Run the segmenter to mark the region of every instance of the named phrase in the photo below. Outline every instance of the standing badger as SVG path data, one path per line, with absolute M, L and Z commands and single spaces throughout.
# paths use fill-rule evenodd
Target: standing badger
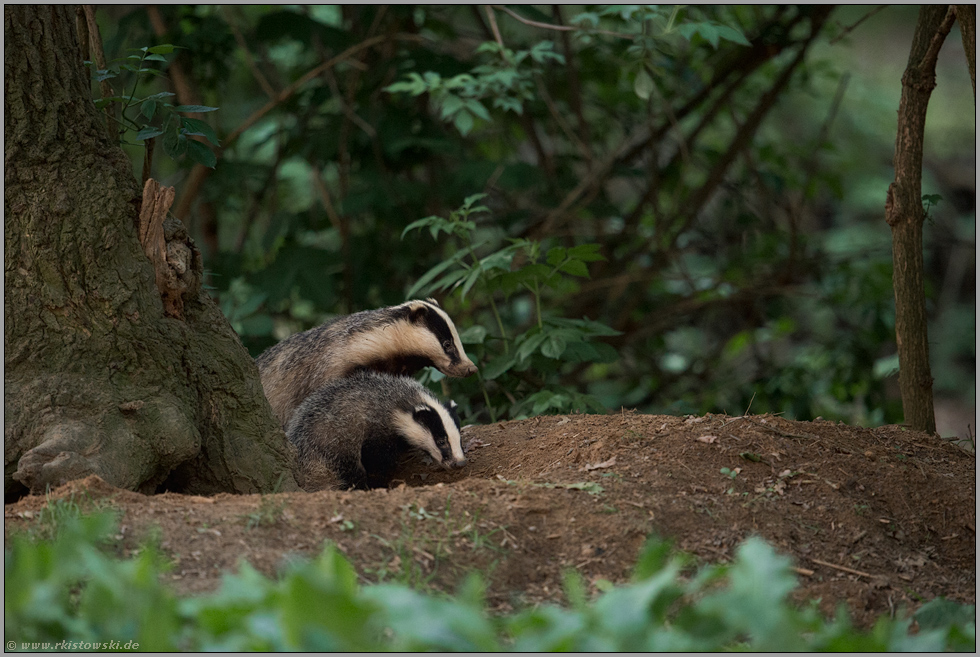
M 256 359 L 265 394 L 283 427 L 287 428 L 294 412 L 307 396 L 331 380 L 349 376 L 357 371 L 364 370 L 411 376 L 426 366 L 433 366 L 447 376 L 462 377 L 476 373 L 476 367 L 466 356 L 452 321 L 433 298 L 424 301 L 414 300 L 395 306 L 355 313 L 294 335 L 271 347 Z
M 308 490 L 321 489 L 332 474 L 340 488 L 385 487 L 390 482 L 399 456 L 411 446 L 427 452 L 435 462 L 448 469 L 465 465 L 466 460 L 462 450 L 458 416 L 453 403 L 443 404 L 418 382 L 407 377 L 361 371 L 348 378 L 333 380 L 310 395 L 296 411 L 286 431 L 288 438 L 297 447 L 301 486 Z

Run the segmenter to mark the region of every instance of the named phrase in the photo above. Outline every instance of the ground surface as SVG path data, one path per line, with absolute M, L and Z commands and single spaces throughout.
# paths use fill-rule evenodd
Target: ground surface
M 149 497 L 112 488 L 95 477 L 69 484 L 52 493 L 88 504 L 110 505 L 122 511 L 120 552 L 134 550 L 155 526 L 160 528 L 163 548 L 175 563 L 167 577 L 181 594 L 211 591 L 218 587 L 221 570 L 233 570 L 243 557 L 270 576 L 295 556 L 317 554 L 325 540 L 333 540 L 355 565 L 365 582 L 387 579 L 450 592 L 468 571 L 479 570 L 489 579 L 488 604 L 500 613 L 543 601 L 563 602 L 562 572 L 576 567 L 593 586 L 601 579 L 626 582 L 644 539 L 652 530 L 673 539 L 677 547 L 706 562 L 726 562 L 743 539 L 757 533 L 795 560 L 799 580 L 798 599 L 819 599 L 825 612 L 846 601 L 858 623 L 868 625 L 878 614 L 898 612 L 940 595 L 963 602 L 976 603 L 976 457 L 944 441 L 894 425 L 865 430 L 825 421 L 793 422 L 772 416 L 686 418 L 627 414 L 605 416 L 555 416 L 465 429 L 469 465 L 460 471 L 435 470 L 417 457 L 404 461 L 391 490 L 201 497 L 170 494 Z M 5 507 L 5 533 L 35 523 L 46 498 L 34 496 Z

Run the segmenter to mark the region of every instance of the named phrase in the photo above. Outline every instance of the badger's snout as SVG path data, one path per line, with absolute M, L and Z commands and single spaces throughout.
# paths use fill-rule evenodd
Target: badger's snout
M 467 360 L 459 363 L 452 368 L 453 370 L 450 374 L 458 378 L 466 377 L 475 374 L 477 371 L 477 367 L 471 362 Z
M 459 469 L 463 467 L 467 464 L 467 461 L 464 457 L 463 459 L 454 461 L 450 460 L 445 460 L 441 462 L 442 468 L 449 470 L 455 469 Z

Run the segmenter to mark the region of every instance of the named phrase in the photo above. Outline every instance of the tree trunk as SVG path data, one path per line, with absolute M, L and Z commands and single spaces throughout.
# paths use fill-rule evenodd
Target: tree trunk
M 953 11 L 949 5 L 922 6 L 918 19 L 908 64 L 902 79 L 903 88 L 900 102 L 895 157 L 895 181 L 889 186 L 886 203 L 886 221 L 891 226 L 893 241 L 893 281 L 896 305 L 896 339 L 899 357 L 899 379 L 905 421 L 913 428 L 934 434 L 935 427 L 923 275 L 922 232 L 925 214 L 921 198 L 922 157 L 925 121 L 929 98 L 935 85 L 935 68 L 938 52 L 953 23 Z
M 215 304 L 200 286 L 201 258 L 180 224 L 171 218 L 163 224 L 166 263 L 184 284 L 180 299 L 169 299 L 167 315 L 153 268 L 136 235 L 142 195 L 122 149 L 108 140 L 103 119 L 94 105 L 76 34 L 74 8 L 65 6 L 5 5 L 5 299 L 4 368 L 5 498 L 95 473 L 115 486 L 146 492 L 168 489 L 199 493 L 295 490 L 290 448 L 263 395 L 256 366 Z

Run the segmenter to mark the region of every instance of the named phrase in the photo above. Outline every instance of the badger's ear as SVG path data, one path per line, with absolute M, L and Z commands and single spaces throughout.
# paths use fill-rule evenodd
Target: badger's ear
M 427 306 L 423 303 L 411 309 L 409 316 L 410 323 L 422 323 L 426 320 L 429 310 Z
M 426 301 L 431 304 L 437 307 L 440 307 L 440 305 L 436 299 L 432 298 L 427 298 Z

